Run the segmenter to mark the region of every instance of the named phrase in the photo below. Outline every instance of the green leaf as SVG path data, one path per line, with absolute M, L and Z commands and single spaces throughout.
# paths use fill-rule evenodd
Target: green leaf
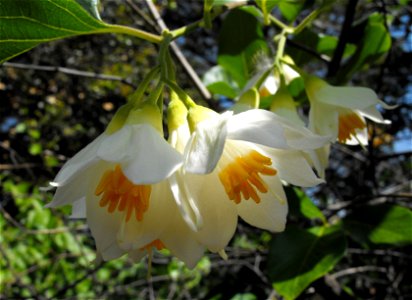
M 294 21 L 298 15 L 302 10 L 305 4 L 305 0 L 281 0 L 279 4 L 279 8 L 283 16 L 283 17 L 289 21 Z
M 78 3 L 82 5 L 82 7 L 94 17 L 99 20 L 101 20 L 101 18 L 98 10 L 99 0 L 76 0 Z
M 212 94 L 217 94 L 225 96 L 234 99 L 238 95 L 239 89 L 236 83 L 228 72 L 220 66 L 213 66 L 209 71 L 205 73 L 203 77 L 203 81 L 206 86 Z
M 370 205 L 356 208 L 343 220 L 344 228 L 348 235 L 360 244 L 367 245 L 381 244 L 394 245 L 405 245 L 412 244 L 412 213 L 410 209 L 401 206 L 390 204 Z
M 254 294 L 250 293 L 247 293 L 243 294 L 237 294 L 230 299 L 231 300 L 256 300 L 257 298 Z
M 48 0 L 24 1 L 24 5 L 22 5 L 23 1 L 9 0 L 0 0 L 0 63 L 27 51 L 41 43 L 72 36 L 85 34 L 98 33 L 109 26 L 91 16 L 80 4 L 73 0 Z
M 314 281 L 333 269 L 336 264 L 344 255 L 346 248 L 346 242 L 344 234 L 340 226 L 337 225 L 329 227 L 313 227 L 306 230 L 292 226 L 288 226 L 285 232 L 275 236 L 270 245 L 270 250 L 268 260 L 268 267 L 269 275 L 273 283 L 275 290 L 287 300 L 294 299 Z
M 305 193 L 299 189 L 290 187 L 285 189 L 288 201 L 290 212 L 293 215 L 310 219 L 310 220 L 319 219 L 324 223 L 328 223 L 324 215 L 319 209 Z
M 238 84 L 241 89 L 243 87 L 254 72 L 258 57 L 263 54 L 268 54 L 269 52 L 267 44 L 263 36 L 262 25 L 255 15 L 256 9 L 245 8 L 247 9 L 237 9 L 230 12 L 225 19 L 222 26 L 219 37 L 219 45 L 218 62 L 233 78 Z

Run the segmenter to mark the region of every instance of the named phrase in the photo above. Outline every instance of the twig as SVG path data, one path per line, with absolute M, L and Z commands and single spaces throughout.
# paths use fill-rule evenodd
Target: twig
M 210 104 L 211 95 L 199 77 L 185 57 L 180 49 L 175 42 L 171 42 L 170 46 L 174 55 L 175 55 L 177 59 L 183 67 L 185 71 L 195 85 L 198 90 L 204 99 Z M 166 25 L 161 17 L 154 4 L 151 0 L 147 0 L 146 3 L 154 19 L 159 27 L 161 31 L 168 30 Z
M 4 67 L 9 67 L 21 69 L 34 70 L 38 71 L 57 72 L 66 74 L 70 75 L 86 77 L 102 80 L 119 81 L 134 88 L 137 87 L 133 83 L 119 76 L 102 74 L 93 72 L 83 71 L 75 69 L 63 67 L 55 66 L 46 66 L 30 64 L 4 62 L 2 65 Z
M 334 279 L 345 276 L 352 275 L 359 273 L 368 272 L 377 272 L 386 273 L 387 271 L 387 269 L 383 267 L 372 266 L 367 265 L 367 266 L 354 267 L 342 270 L 330 275 L 329 276 Z

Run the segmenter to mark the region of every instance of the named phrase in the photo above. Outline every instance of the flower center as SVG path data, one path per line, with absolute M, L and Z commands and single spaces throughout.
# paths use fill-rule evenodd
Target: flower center
M 229 199 L 233 200 L 236 204 L 240 203 L 242 198 L 246 200 L 252 198 L 256 203 L 260 203 L 260 197 L 257 192 L 257 190 L 262 193 L 268 193 L 268 187 L 265 181 L 260 177 L 263 175 L 273 176 L 278 173 L 275 169 L 270 167 L 272 163 L 271 159 L 254 150 L 244 156 L 237 157 L 234 161 L 226 166 L 219 174 L 219 178 L 224 187 Z
M 165 246 L 161 240 L 159 239 L 155 239 L 157 240 L 154 240 L 150 243 L 140 248 L 139 250 L 147 250 L 148 252 L 152 250 L 152 248 L 156 248 L 159 251 L 165 248 Z
M 126 211 L 126 222 L 128 222 L 132 216 L 133 210 L 137 221 L 141 221 L 143 219 L 143 215 L 147 210 L 149 206 L 149 202 L 151 191 L 151 185 L 136 185 L 129 181 L 122 171 L 120 166 L 117 164 L 114 170 L 109 170 L 104 173 L 95 191 L 95 195 L 98 196 L 102 195 L 99 203 L 100 207 L 107 207 L 108 213 L 113 213 L 116 209 L 121 212 Z
M 356 134 L 356 129 L 360 129 L 361 130 L 365 128 L 366 126 L 365 122 L 355 113 L 347 113 L 345 114 L 340 114 L 339 117 L 339 124 L 338 141 L 342 143 L 345 143 L 351 136 L 355 136 Z

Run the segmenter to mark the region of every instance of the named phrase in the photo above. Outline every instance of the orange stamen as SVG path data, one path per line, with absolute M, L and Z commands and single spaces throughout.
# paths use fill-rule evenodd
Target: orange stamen
M 261 176 L 262 175 L 274 176 L 278 172 L 273 168 L 271 168 L 272 162 L 270 158 L 265 156 L 254 150 L 244 156 L 236 157 L 233 162 L 229 164 L 218 174 L 221 182 L 230 200 L 232 200 L 238 205 L 242 199 L 247 200 L 251 198 L 257 203 L 260 203 L 260 197 L 257 191 L 261 193 L 267 193 L 269 189 L 268 186 Z
M 150 243 L 140 248 L 139 250 L 144 250 L 151 251 L 151 250 L 153 247 L 157 249 L 158 251 L 163 249 L 166 247 L 160 239 L 156 239 Z
M 365 122 L 362 119 L 359 115 L 353 112 L 349 112 L 351 113 L 340 114 L 339 117 L 339 124 L 338 141 L 342 143 L 344 143 L 348 140 L 353 136 L 356 136 L 356 131 L 357 129 L 361 130 L 365 128 L 366 126 Z
M 149 201 L 151 193 L 151 186 L 147 185 L 134 185 L 123 173 L 120 166 L 116 165 L 115 169 L 106 171 L 101 178 L 100 181 L 95 190 L 95 196 L 101 196 L 99 203 L 99 207 L 107 207 L 107 212 L 112 213 L 115 211 L 126 212 L 126 222 L 128 222 L 134 212 L 137 221 L 141 221 L 145 212 L 146 212 L 149 206 Z

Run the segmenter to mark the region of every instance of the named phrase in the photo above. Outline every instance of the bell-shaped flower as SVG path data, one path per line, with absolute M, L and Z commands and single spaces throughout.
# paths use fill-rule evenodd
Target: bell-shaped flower
M 333 141 L 337 139 L 339 142 L 353 145 L 358 144 L 366 145 L 368 141 L 367 129 L 365 117 L 379 123 L 389 124 L 391 122 L 384 119 L 380 113 L 376 108 L 377 103 L 386 108 L 391 108 L 381 101 L 373 90 L 363 87 L 336 87 L 328 84 L 319 78 L 314 76 L 305 76 L 305 87 L 311 106 L 309 114 L 309 128 L 318 134 L 331 136 Z
M 167 180 L 182 164 L 182 155 L 172 147 L 163 137 L 161 114 L 157 107 L 147 104 L 137 110 L 132 110 L 126 106 L 121 109 L 106 131 L 67 162 L 50 185 L 57 187 L 53 201 L 46 206 L 55 207 L 67 204 L 73 204 L 73 217 L 86 217 L 96 244 L 98 253 L 106 260 L 117 257 L 127 252 L 142 249 L 159 239 L 173 253 L 192 266 L 203 249 L 195 240 L 190 240 L 190 233 L 183 219 L 174 217 L 173 211 L 177 210 Z M 174 229 L 177 234 L 170 236 L 164 235 Z M 194 253 L 190 257 L 184 253 Z M 183 241 L 186 235 L 188 241 Z
M 281 180 L 300 186 L 312 186 L 322 182 L 314 173 L 302 154 L 301 149 L 316 148 L 324 144 L 326 139 L 315 135 L 303 128 L 299 128 L 268 111 L 260 110 L 251 110 L 235 115 L 228 113 L 220 115 L 203 107 L 192 107 L 188 113 L 189 125 L 183 121 L 171 131 L 178 141 L 175 145 L 187 145 L 177 149 L 184 152 L 186 160 L 178 179 L 172 182 L 172 189 L 177 202 L 184 203 L 181 210 L 196 232 L 196 238 L 212 252 L 221 252 L 234 234 L 239 216 L 251 225 L 276 232 L 284 230 L 288 208 Z

